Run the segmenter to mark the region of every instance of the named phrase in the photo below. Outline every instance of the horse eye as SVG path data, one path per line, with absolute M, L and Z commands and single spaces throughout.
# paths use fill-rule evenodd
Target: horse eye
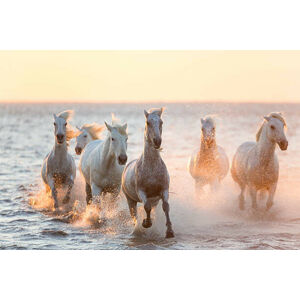
M 66 126 L 67 126 L 67 123 L 63 124 Z
M 110 140 L 115 141 L 115 139 L 113 138 Z
M 56 126 L 56 123 L 54 121 L 54 126 Z
M 88 135 L 84 135 L 85 139 L 87 136 Z
M 148 126 L 151 124 L 147 121 L 148 122 L 146 122 Z
M 272 125 L 270 126 L 273 131 L 274 129 L 276 128 Z

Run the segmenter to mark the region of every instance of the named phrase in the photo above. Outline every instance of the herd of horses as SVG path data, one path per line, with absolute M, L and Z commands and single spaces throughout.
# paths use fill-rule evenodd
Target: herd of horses
M 54 203 L 55 210 L 59 211 L 58 188 L 63 187 L 67 190 L 62 202 L 68 204 L 76 175 L 76 167 L 74 159 L 68 151 L 68 144 L 71 139 L 76 138 L 75 153 L 80 156 L 79 169 L 85 181 L 87 205 L 93 204 L 100 205 L 101 196 L 109 192 L 115 200 L 122 189 L 128 203 L 130 214 L 134 222 L 137 223 L 137 202 L 143 203 L 146 216 L 142 223 L 144 228 L 152 227 L 151 211 L 162 199 L 162 206 L 166 219 L 166 238 L 173 238 L 174 234 L 169 214 L 169 189 L 170 177 L 166 166 L 160 154 L 162 139 L 162 118 L 163 108 L 157 109 L 144 110 L 145 119 L 144 148 L 140 158 L 127 163 L 127 141 L 128 137 L 127 124 L 121 124 L 112 114 L 112 123 L 102 126 L 96 123 L 84 125 L 80 128 L 73 128 L 69 122 L 74 112 L 70 110 L 64 111 L 54 116 L 54 128 L 55 144 L 52 150 L 45 158 L 42 167 L 42 178 L 45 184 L 47 192 L 51 193 Z M 267 210 L 271 208 L 277 184 L 279 171 L 279 165 L 275 150 L 277 143 L 282 151 L 287 149 L 288 143 L 285 133 L 286 122 L 281 113 L 270 113 L 264 120 L 256 136 L 256 142 L 245 142 L 237 149 L 232 162 L 231 170 L 232 178 L 240 185 L 239 205 L 240 209 L 244 209 L 244 198 L 245 188 L 248 187 L 252 201 L 252 209 L 257 209 L 256 199 L 258 190 L 266 190 L 269 194 L 266 206 Z M 194 179 L 197 194 L 201 193 L 202 188 L 208 184 L 213 188 L 219 185 L 229 171 L 229 160 L 223 148 L 216 143 L 216 125 L 214 119 L 210 116 L 201 119 L 202 130 L 200 147 L 191 155 L 188 165 L 189 172 Z M 102 139 L 101 134 L 106 128 L 107 132 L 106 138 Z

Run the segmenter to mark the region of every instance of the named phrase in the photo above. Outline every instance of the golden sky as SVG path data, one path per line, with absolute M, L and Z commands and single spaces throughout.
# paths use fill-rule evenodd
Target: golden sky
M 141 101 L 152 102 L 161 101 L 166 102 L 179 101 L 194 102 L 192 101 L 263 102 L 275 101 L 280 102 L 300 102 L 300 51 L 0 51 L 0 101 L 36 101 L 41 102 L 66 101 L 133 102 Z

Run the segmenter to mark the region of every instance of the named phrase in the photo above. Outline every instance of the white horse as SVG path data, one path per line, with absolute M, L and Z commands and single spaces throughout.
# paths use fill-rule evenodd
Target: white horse
M 279 113 L 271 113 L 263 118 L 265 119 L 256 135 L 256 142 L 247 142 L 242 144 L 238 149 L 233 159 L 231 171 L 233 179 L 238 183 L 241 189 L 241 192 L 239 196 L 239 206 L 241 210 L 244 209 L 244 193 L 246 186 L 248 186 L 252 200 L 252 208 L 257 209 L 256 199 L 258 190 L 266 190 L 269 194 L 266 206 L 267 210 L 271 208 L 277 184 L 279 172 L 279 165 L 277 157 L 275 153 L 276 144 L 278 144 L 281 150 L 286 150 L 288 146 L 288 142 L 285 135 L 284 129 L 286 126 L 285 118 Z
M 81 128 L 77 127 L 78 131 L 79 129 L 80 134 L 77 136 L 76 141 L 75 151 L 77 155 L 80 155 L 85 147 L 88 143 L 94 140 L 97 140 L 101 138 L 101 133 L 104 131 L 105 127 L 96 123 L 91 123 L 93 124 L 84 124 Z
M 46 157 L 43 162 L 41 174 L 46 187 L 48 193 L 51 189 L 52 196 L 54 200 L 54 208 L 58 210 L 57 188 L 67 186 L 67 192 L 63 200 L 63 203 L 67 203 L 70 199 L 70 195 L 74 182 L 76 175 L 76 169 L 75 162 L 73 158 L 68 152 L 68 141 L 75 137 L 78 133 L 67 123 L 73 114 L 73 111 L 69 110 L 60 113 L 56 116 L 54 113 L 54 126 L 55 144 L 52 150 Z
M 127 124 L 121 125 L 113 118 L 112 126 L 104 122 L 108 131 L 107 137 L 103 140 L 95 140 L 86 145 L 85 149 L 81 156 L 79 168 L 86 182 L 86 198 L 87 204 L 100 202 L 100 197 L 102 193 L 111 193 L 115 199 L 120 192 L 121 184 L 121 178 L 124 167 L 127 161 L 127 141 L 128 137 L 127 130 Z
M 227 175 L 229 168 L 229 161 L 227 156 L 223 148 L 216 143 L 216 126 L 215 122 L 212 117 L 208 116 L 201 119 L 202 128 L 202 132 L 200 149 L 195 150 L 189 160 L 188 167 L 190 174 L 194 178 L 195 182 L 195 186 L 196 192 L 199 192 L 204 186 L 208 184 L 212 187 L 214 187 L 220 183 L 223 178 Z
M 159 109 L 152 109 L 148 112 L 144 111 L 146 122 L 144 138 L 144 149 L 143 153 L 139 159 L 131 161 L 125 168 L 122 178 L 122 190 L 126 196 L 131 216 L 136 224 L 137 212 L 137 201 L 142 203 L 147 214 L 147 218 L 143 220 L 142 224 L 144 228 L 148 228 L 152 226 L 151 215 L 151 211 L 152 207 L 157 205 L 160 198 L 163 201 L 162 206 L 165 213 L 167 230 L 166 235 L 167 239 L 175 236 L 172 227 L 169 215 L 169 205 L 168 201 L 169 197 L 169 175 L 165 164 L 160 155 L 160 148 L 162 140 L 162 123 L 161 116 L 164 108 Z

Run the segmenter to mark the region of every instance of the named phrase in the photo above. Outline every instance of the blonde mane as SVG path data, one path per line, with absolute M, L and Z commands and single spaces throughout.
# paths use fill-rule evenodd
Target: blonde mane
M 101 134 L 104 130 L 105 128 L 105 126 L 97 124 L 98 123 L 93 123 L 91 124 L 84 124 L 80 129 L 81 131 L 86 130 L 91 136 L 93 140 L 96 140 L 101 138 Z
M 67 121 L 72 119 L 73 115 L 74 115 L 74 111 L 72 110 L 65 110 L 67 111 L 60 112 L 57 116 L 58 118 L 62 118 Z
M 116 117 L 114 113 L 112 113 L 112 127 L 118 130 L 118 132 L 122 135 L 126 136 L 128 135 L 127 131 L 128 130 L 124 128 L 124 127 L 125 126 L 120 124 L 120 120 Z
M 275 118 L 279 120 L 283 123 L 284 127 L 287 127 L 286 122 L 283 116 L 280 112 L 273 112 L 271 113 L 266 117 Z M 262 131 L 263 128 L 267 121 L 265 120 L 264 120 L 261 125 L 256 135 L 256 141 L 258 142 L 260 138 Z

